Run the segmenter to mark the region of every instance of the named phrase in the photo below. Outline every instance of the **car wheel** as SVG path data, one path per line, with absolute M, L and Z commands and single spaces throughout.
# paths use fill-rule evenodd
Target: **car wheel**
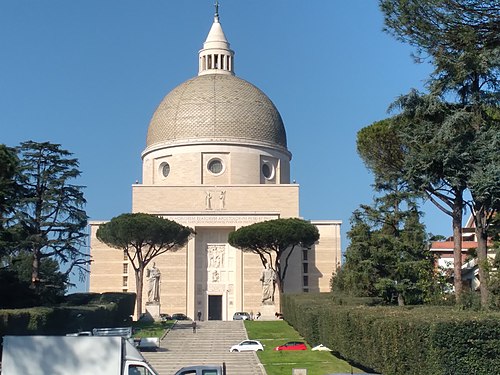
M 259 349 L 256 350 L 260 352 L 261 351 L 263 351 L 263 350 L 259 348 Z
M 239 352 L 239 350 L 235 349 L 233 349 L 232 352 Z

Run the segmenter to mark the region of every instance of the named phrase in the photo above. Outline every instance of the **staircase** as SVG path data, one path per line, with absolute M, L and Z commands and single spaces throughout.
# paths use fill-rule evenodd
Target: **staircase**
M 242 321 L 207 321 L 197 322 L 197 331 L 193 333 L 191 321 L 178 321 L 161 341 L 159 350 L 155 352 L 142 352 L 143 356 L 157 371 L 161 375 L 173 375 L 179 369 L 186 366 L 211 364 L 220 365 L 224 362 L 226 363 L 227 375 L 267 375 L 255 352 L 229 353 L 230 347 L 248 338 Z

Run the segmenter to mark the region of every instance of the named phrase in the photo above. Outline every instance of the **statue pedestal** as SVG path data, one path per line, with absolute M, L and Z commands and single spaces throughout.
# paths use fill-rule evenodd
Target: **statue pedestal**
M 146 306 L 146 313 L 152 317 L 154 319 L 153 320 L 157 321 L 161 320 L 160 315 L 160 304 L 158 303 L 147 303 Z
M 276 318 L 275 313 L 278 311 L 276 305 L 261 305 L 260 308 L 259 312 L 261 313 L 259 320 L 276 320 Z

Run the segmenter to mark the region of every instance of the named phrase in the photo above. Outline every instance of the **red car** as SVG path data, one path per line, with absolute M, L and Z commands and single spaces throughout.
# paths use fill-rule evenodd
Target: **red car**
M 277 351 L 288 350 L 307 350 L 306 344 L 304 342 L 300 342 L 292 341 L 293 342 L 288 342 L 282 345 L 276 347 L 273 349 Z

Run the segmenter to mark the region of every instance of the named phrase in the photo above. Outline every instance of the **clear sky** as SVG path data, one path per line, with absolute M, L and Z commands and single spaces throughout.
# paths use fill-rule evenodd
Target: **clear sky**
M 141 179 L 141 153 L 145 147 L 147 127 L 156 107 L 164 96 L 176 86 L 197 74 L 198 54 L 212 24 L 214 11 L 213 0 L 70 0 L 33 1 L 27 0 L 2 0 L 0 4 L 0 142 L 13 147 L 26 140 L 47 141 L 60 144 L 79 158 L 82 176 L 78 183 L 85 186 L 86 209 L 91 220 L 105 220 L 131 210 L 131 184 Z M 412 49 L 382 31 L 383 19 L 376 0 L 220 0 L 219 10 L 222 27 L 235 53 L 235 75 L 254 84 L 267 94 L 280 111 L 287 131 L 288 147 L 293 154 L 291 176 L 300 186 L 300 212 L 305 219 L 324 220 L 342 220 L 342 248 L 346 249 L 350 215 L 362 203 L 371 204 L 373 180 L 355 151 L 356 133 L 363 127 L 387 117 L 387 108 L 397 97 L 413 88 L 422 89 L 432 67 L 427 64 L 416 65 L 411 58 Z M 451 220 L 428 204 L 424 220 L 430 233 L 451 235 Z

